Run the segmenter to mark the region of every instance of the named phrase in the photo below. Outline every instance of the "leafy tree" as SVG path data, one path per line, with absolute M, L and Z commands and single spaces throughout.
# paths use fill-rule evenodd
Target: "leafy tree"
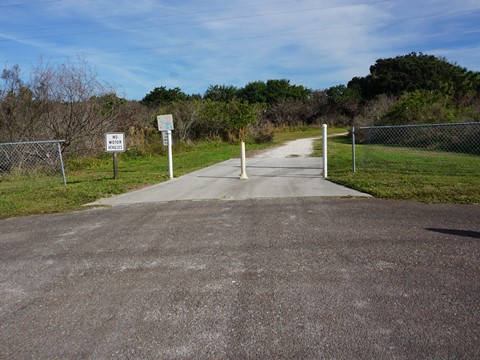
M 456 110 L 449 96 L 437 91 L 417 90 L 413 92 L 407 92 L 402 95 L 397 102 L 392 105 L 389 110 L 382 119 L 381 124 L 391 124 L 434 123 L 438 123 L 451 122 L 455 121 L 456 115 Z
M 206 138 L 206 139 L 227 138 L 227 127 L 228 117 L 226 109 L 226 102 L 218 102 L 207 99 L 201 102 L 201 105 L 195 117 L 195 121 L 192 125 L 192 132 L 195 139 Z
M 266 95 L 268 104 L 274 104 L 286 99 L 291 99 L 301 101 L 305 101 L 312 92 L 300 85 L 291 85 L 289 80 L 283 79 L 281 80 L 268 80 L 266 84 Z
M 144 97 L 141 101 L 141 103 L 149 107 L 153 108 L 157 107 L 164 106 L 172 102 L 179 101 L 183 101 L 188 99 L 188 95 L 183 92 L 180 88 L 176 87 L 172 89 L 168 89 L 164 86 L 160 86 L 162 87 L 157 87 Z
M 445 94 L 452 96 L 458 100 L 470 93 L 478 91 L 480 84 L 479 74 L 470 71 L 457 65 L 450 63 L 445 59 L 423 54 L 410 53 L 410 54 L 393 58 L 383 59 L 377 60 L 375 64 L 370 67 L 370 74 L 364 78 L 357 77 L 353 78 L 348 84 L 349 89 L 356 89 L 360 91 L 364 99 L 371 99 L 380 94 L 399 96 L 406 92 L 413 92 L 417 90 L 439 91 Z
M 238 96 L 238 90 L 235 86 L 217 85 L 210 85 L 204 94 L 204 98 L 215 101 L 222 101 L 226 102 L 230 101 L 234 99 Z
M 239 96 L 246 101 L 251 104 L 260 103 L 267 103 L 267 90 L 265 82 L 261 81 L 255 81 L 249 83 L 243 88 L 239 90 Z
M 333 86 L 326 90 L 327 99 L 328 106 L 332 114 L 336 113 L 342 115 L 352 118 L 357 114 L 359 106 L 361 100 L 361 96 L 357 88 L 350 88 L 344 85 L 339 85 L 337 86 Z
M 254 106 L 243 100 L 235 99 L 227 103 L 228 121 L 228 130 L 238 137 L 239 140 L 244 141 L 246 140 L 246 131 L 248 126 L 256 122 L 258 117 L 256 112 Z
M 194 116 L 195 118 L 191 126 L 194 139 L 212 139 L 219 138 L 231 141 L 238 139 L 245 140 L 246 132 L 246 128 L 257 120 L 257 112 L 255 106 L 250 104 L 244 100 L 234 99 L 228 102 L 220 102 L 207 99 L 200 103 Z
M 101 96 L 97 98 L 93 96 L 92 100 L 98 101 L 102 108 L 101 113 L 102 111 L 102 115 L 107 116 L 112 114 L 116 114 L 118 109 L 125 105 L 127 102 L 127 100 L 123 98 L 118 97 L 116 93 L 112 92 Z
M 269 105 L 275 104 L 287 99 L 292 99 L 300 101 L 305 101 L 311 93 L 311 91 L 300 85 L 291 85 L 290 80 L 284 79 L 279 80 L 268 80 L 266 83 L 262 81 L 249 82 L 244 88 L 239 90 L 239 96 L 247 101 L 251 104 L 260 103 L 265 103 Z

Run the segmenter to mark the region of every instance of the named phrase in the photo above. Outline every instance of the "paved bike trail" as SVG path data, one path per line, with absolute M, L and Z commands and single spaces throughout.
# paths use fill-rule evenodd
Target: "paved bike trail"
M 370 195 L 336 184 L 323 178 L 323 162 L 322 158 L 307 156 L 313 152 L 313 138 L 291 141 L 284 145 L 262 153 L 246 160 L 247 180 L 240 180 L 241 164 L 239 159 L 231 159 L 220 163 L 162 183 L 139 190 L 108 198 L 101 199 L 89 205 L 116 205 L 155 202 L 164 202 L 182 200 L 239 200 L 259 198 L 316 197 L 369 197 Z

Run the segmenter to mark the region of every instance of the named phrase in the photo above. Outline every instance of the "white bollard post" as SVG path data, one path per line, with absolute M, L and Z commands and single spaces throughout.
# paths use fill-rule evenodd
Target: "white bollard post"
M 322 152 L 323 156 L 323 162 L 324 178 L 327 178 L 328 176 L 328 167 L 327 148 L 327 125 L 325 124 L 324 123 L 322 127 L 323 129 L 323 148 Z
M 243 140 L 241 143 L 241 170 L 240 179 L 244 180 L 248 179 L 248 177 L 246 173 L 246 164 L 245 147 L 245 143 Z

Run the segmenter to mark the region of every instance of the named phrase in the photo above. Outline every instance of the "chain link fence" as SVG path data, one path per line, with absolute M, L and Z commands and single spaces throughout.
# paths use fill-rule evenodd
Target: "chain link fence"
M 66 184 L 66 179 L 61 149 L 61 144 L 64 140 L 54 140 L 50 141 L 39 141 L 29 142 L 7 143 L 0 143 L 0 177 L 22 177 L 35 176 L 58 177 L 63 179 L 63 183 Z
M 379 126 L 361 127 L 357 130 L 352 129 L 354 171 L 361 170 L 388 172 L 421 172 L 426 173 L 467 175 L 480 174 L 480 122 L 471 122 L 469 123 L 458 123 L 396 126 Z

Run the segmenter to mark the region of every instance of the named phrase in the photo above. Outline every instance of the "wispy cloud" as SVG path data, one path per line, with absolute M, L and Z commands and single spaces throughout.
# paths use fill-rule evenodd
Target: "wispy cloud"
M 18 63 L 22 66 L 28 66 L 39 56 L 57 61 L 82 54 L 96 69 L 100 78 L 122 85 L 129 98 L 141 98 L 156 86 L 179 87 L 190 93 L 203 93 L 209 84 L 228 84 L 243 86 L 250 81 L 283 78 L 315 89 L 319 89 L 346 82 L 353 77 L 367 74 L 369 67 L 376 59 L 418 51 L 446 57 L 474 70 L 480 70 L 478 28 L 480 21 L 480 5 L 474 0 L 449 1 L 445 0 L 404 1 L 346 0 L 325 1 L 311 0 L 242 0 L 232 3 L 216 0 L 157 1 L 151 0 L 121 1 L 107 0 L 62 0 L 8 8 L 0 13 L 0 63 Z

